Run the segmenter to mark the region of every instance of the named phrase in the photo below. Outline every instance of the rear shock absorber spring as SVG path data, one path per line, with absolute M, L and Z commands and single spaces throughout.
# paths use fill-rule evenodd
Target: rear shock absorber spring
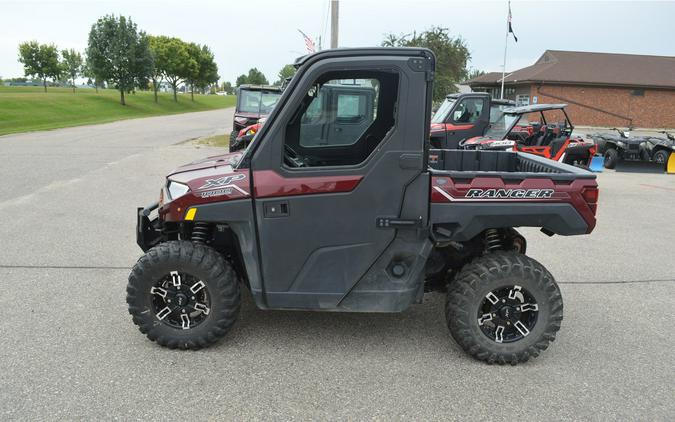
M 194 243 L 205 244 L 210 238 L 211 233 L 211 229 L 208 223 L 200 222 L 196 222 L 193 227 L 191 238 Z
M 490 252 L 497 250 L 502 249 L 502 240 L 498 230 L 496 229 L 488 229 L 485 233 L 485 238 L 486 250 Z

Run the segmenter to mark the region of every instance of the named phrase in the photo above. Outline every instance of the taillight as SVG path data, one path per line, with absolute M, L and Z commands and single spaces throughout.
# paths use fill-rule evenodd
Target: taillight
M 597 187 L 591 188 L 586 188 L 582 191 L 582 195 L 585 201 L 594 214 L 596 213 L 597 209 L 597 204 L 599 196 L 599 191 Z

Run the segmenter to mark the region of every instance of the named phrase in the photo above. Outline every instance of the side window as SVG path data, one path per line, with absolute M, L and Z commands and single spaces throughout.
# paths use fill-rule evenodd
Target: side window
M 285 135 L 285 150 L 284 164 L 289 167 L 308 167 L 357 165 L 365 161 L 383 140 L 395 124 L 395 113 L 398 96 L 398 73 L 382 71 L 333 72 L 316 81 L 305 97 L 294 117 L 288 124 Z
M 458 105 L 453 113 L 452 120 L 457 123 L 473 123 L 477 121 L 482 114 L 484 102 L 482 98 L 464 98 Z
M 337 119 L 345 121 L 349 120 L 356 121 L 366 118 L 366 108 L 368 99 L 368 95 L 366 93 L 358 94 L 343 94 L 337 93 Z

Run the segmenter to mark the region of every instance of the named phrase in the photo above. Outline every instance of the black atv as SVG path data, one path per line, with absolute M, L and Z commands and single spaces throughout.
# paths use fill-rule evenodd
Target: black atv
M 596 133 L 588 135 L 596 144 L 598 148 L 598 152 L 604 156 L 604 167 L 610 169 L 614 169 L 620 160 L 652 162 L 664 168 L 668 162 L 671 153 L 675 148 L 675 136 L 665 131 L 659 132 L 666 135 L 666 138 L 655 136 L 641 136 L 631 137 L 628 132 L 625 132 L 617 128 L 611 128 L 618 134 Z

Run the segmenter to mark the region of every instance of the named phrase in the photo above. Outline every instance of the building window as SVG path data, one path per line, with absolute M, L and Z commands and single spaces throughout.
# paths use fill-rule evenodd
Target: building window
M 526 106 L 530 104 L 530 99 L 529 95 L 526 95 L 520 94 L 516 96 L 516 106 Z
M 644 96 L 645 92 L 644 89 L 633 89 L 631 93 L 632 96 Z

